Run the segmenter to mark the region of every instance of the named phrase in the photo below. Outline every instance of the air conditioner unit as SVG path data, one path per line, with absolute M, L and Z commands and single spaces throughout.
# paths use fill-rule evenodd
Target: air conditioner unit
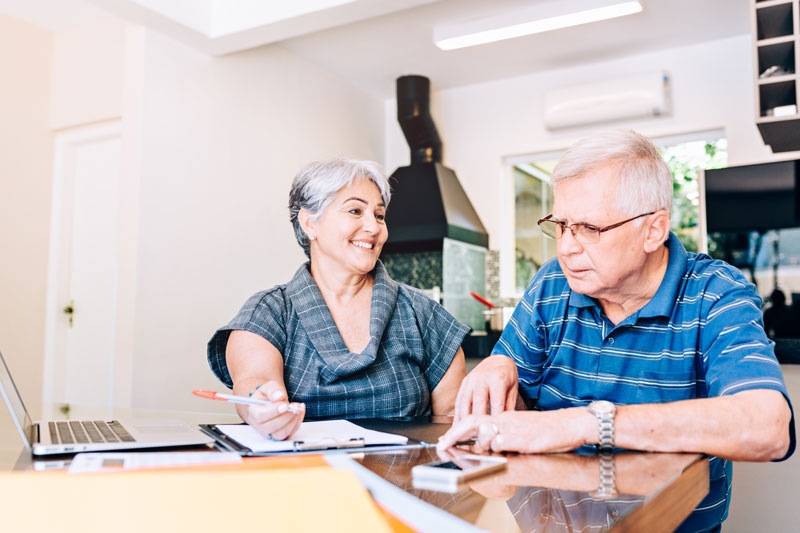
M 661 71 L 652 73 L 561 88 L 549 91 L 545 95 L 544 123 L 547 129 L 567 128 L 575 126 L 666 115 L 671 112 L 671 100 L 669 92 L 669 76 Z

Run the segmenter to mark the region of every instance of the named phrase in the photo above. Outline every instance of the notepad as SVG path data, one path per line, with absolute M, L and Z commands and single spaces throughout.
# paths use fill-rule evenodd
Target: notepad
M 252 427 L 245 424 L 201 426 L 203 430 L 216 438 L 224 447 L 238 451 L 248 455 L 305 451 L 320 451 L 332 449 L 350 449 L 385 445 L 390 446 L 394 445 L 401 446 L 409 443 L 406 436 L 366 429 L 346 420 L 319 421 L 304 422 L 290 440 L 274 441 L 263 436 Z

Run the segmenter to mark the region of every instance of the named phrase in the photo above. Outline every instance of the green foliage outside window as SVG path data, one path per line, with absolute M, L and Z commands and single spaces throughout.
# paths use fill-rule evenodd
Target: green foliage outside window
M 698 170 L 727 167 L 727 139 L 718 139 L 711 141 L 693 141 L 665 147 L 660 151 L 673 176 L 673 196 L 672 231 L 677 235 L 688 251 L 698 252 L 699 232 L 699 191 L 697 178 Z

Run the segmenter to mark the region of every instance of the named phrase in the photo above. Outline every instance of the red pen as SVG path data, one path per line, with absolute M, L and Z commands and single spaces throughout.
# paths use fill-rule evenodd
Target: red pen
M 214 391 L 204 390 L 193 390 L 192 393 L 198 396 L 209 399 L 227 401 L 234 403 L 256 405 L 272 405 L 276 403 L 268 400 L 263 400 L 250 397 L 232 395 L 228 394 L 218 393 Z M 289 403 L 287 410 L 295 414 L 299 413 L 301 411 L 300 406 L 302 404 L 293 403 Z

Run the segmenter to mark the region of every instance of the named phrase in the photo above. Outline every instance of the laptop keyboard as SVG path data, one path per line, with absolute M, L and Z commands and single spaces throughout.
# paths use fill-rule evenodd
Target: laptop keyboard
M 66 444 L 81 443 L 126 442 L 134 442 L 135 440 L 118 421 L 107 422 L 103 421 L 48 421 L 50 434 L 54 443 Z

